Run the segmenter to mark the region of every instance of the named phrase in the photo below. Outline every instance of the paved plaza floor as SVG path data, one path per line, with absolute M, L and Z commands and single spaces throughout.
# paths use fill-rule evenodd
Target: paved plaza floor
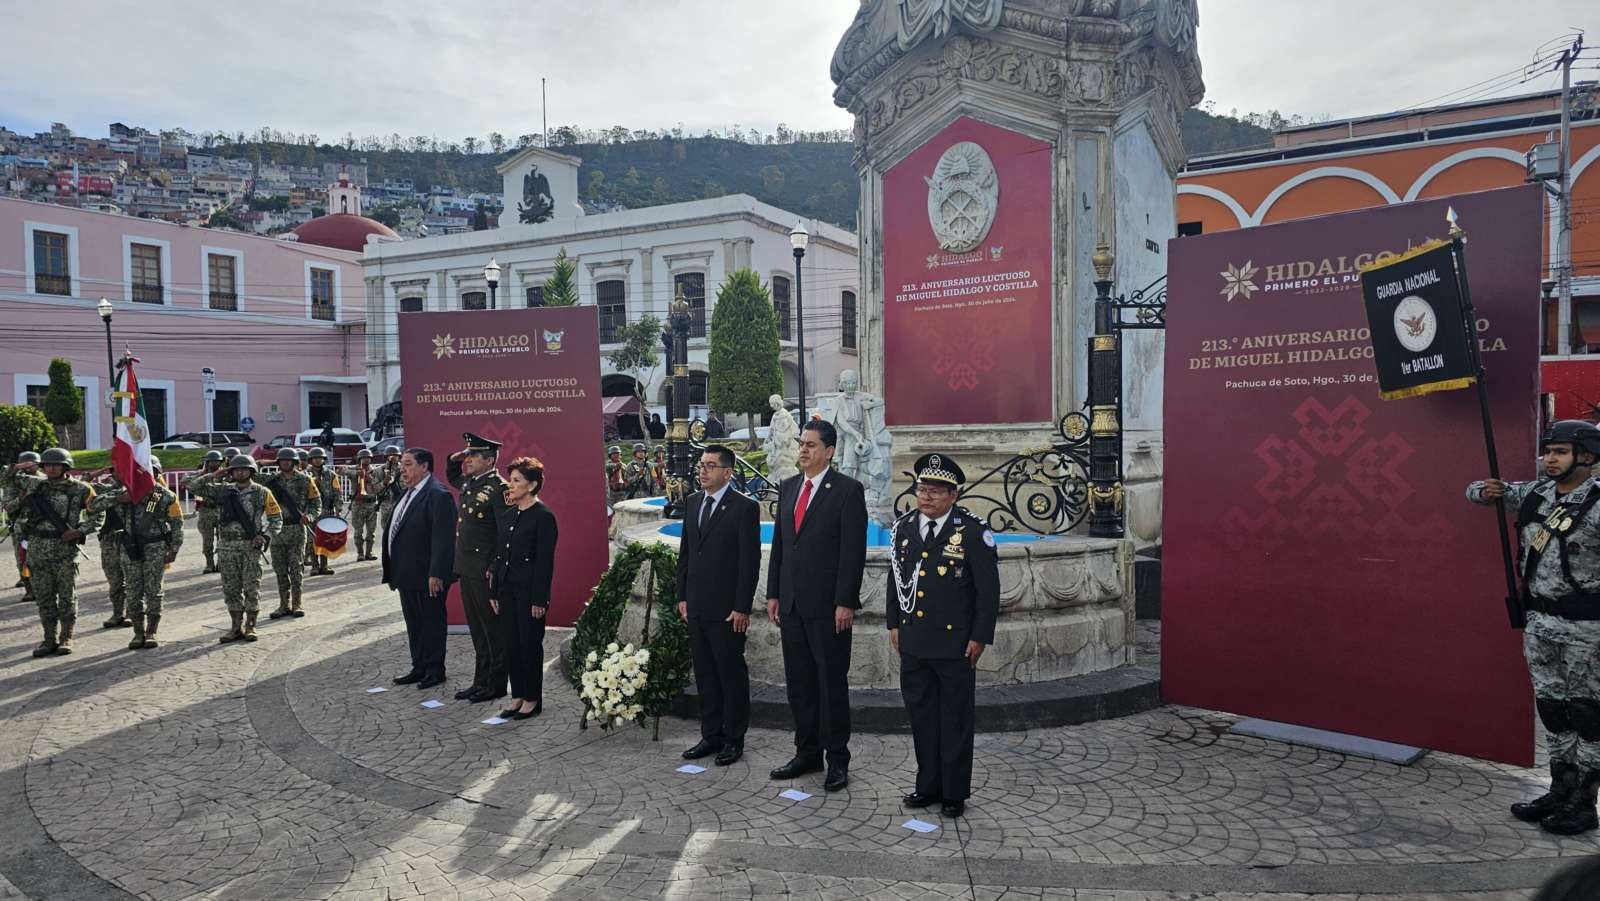
M 1092 901 L 1520 899 L 1568 861 L 1598 851 L 1595 836 L 1560 840 L 1508 817 L 1506 806 L 1541 790 L 1540 772 L 1434 753 L 1410 768 L 1228 734 L 1230 716 L 1176 706 L 1098 724 L 978 737 L 974 798 L 959 824 L 923 812 L 937 832 L 913 833 L 898 799 L 912 784 L 910 736 L 855 736 L 850 788 L 828 795 L 817 776 L 782 784 L 766 777 L 793 749 L 786 732 L 753 730 L 740 763 L 680 774 L 678 753 L 698 737 L 694 723 L 664 719 L 659 743 L 641 728 L 580 731 L 577 696 L 549 665 L 544 716 L 529 721 L 483 726 L 491 707 L 450 700 L 472 668 L 468 636 L 450 637 L 450 684 L 429 693 L 388 684 L 406 665 L 404 630 L 395 597 L 378 583 L 377 563 L 340 560 L 335 576 L 306 577 L 306 618 L 268 621 L 277 594 L 270 573 L 263 582 L 260 642 L 218 645 L 226 621 L 218 576 L 202 575 L 198 540 L 192 533 L 169 581 L 159 650 L 126 651 L 129 630 L 101 630 L 108 606 L 93 542 L 79 582 L 82 611 L 75 655 L 33 660 L 38 618 L 17 591 L 8 547 L 0 571 L 0 898 L 298 899 L 964 898 Z M 788 787 L 812 794 L 803 801 L 778 797 Z M 546 637 L 552 662 L 563 631 Z

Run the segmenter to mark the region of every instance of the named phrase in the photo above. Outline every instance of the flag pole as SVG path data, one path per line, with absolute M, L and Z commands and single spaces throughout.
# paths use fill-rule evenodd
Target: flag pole
M 1468 283 L 1465 255 L 1466 236 L 1459 224 L 1454 210 L 1451 206 L 1447 211 L 1452 259 L 1460 289 L 1469 356 L 1475 373 L 1476 390 L 1482 423 L 1490 479 L 1501 480 L 1475 311 Z M 1517 580 L 1509 529 L 1507 524 L 1505 499 L 1503 495 L 1495 499 L 1496 515 L 1507 592 L 1505 602 L 1511 627 L 1516 630 L 1526 627 L 1525 613 Z

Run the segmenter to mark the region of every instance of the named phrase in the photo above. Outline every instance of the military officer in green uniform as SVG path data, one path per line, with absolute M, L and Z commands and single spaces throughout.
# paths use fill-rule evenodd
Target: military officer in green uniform
M 125 615 L 126 589 L 122 560 L 122 545 L 124 533 L 124 524 L 120 509 L 110 505 L 101 505 L 96 508 L 104 514 L 97 533 L 102 571 L 107 581 L 109 598 L 112 610 L 111 616 L 101 625 L 105 629 L 127 627 L 133 625 Z M 109 467 L 103 471 L 103 478 L 96 480 L 95 485 L 102 493 L 108 490 L 121 490 L 124 486 Z
M 74 463 L 69 452 L 61 447 L 44 450 L 40 463 L 20 463 L 0 473 L 0 484 L 21 498 L 28 542 L 28 562 L 33 593 L 45 637 L 32 653 L 35 657 L 70 654 L 73 649 L 73 634 L 77 613 L 75 586 L 81 547 L 87 533 L 97 529 L 101 515 L 91 509 L 95 493 L 91 484 L 68 475 Z
M 320 493 L 315 480 L 300 468 L 300 451 L 287 447 L 279 449 L 277 456 L 278 473 L 265 482 L 283 512 L 283 527 L 271 543 L 270 554 L 281 605 L 268 615 L 274 620 L 287 615 L 304 616 L 301 606 L 302 578 L 301 565 L 310 525 L 320 513 Z
M 281 528 L 283 514 L 271 491 L 253 480 L 258 468 L 255 460 L 245 453 L 228 460 L 226 473 L 195 473 L 185 484 L 191 493 L 218 504 L 219 514 L 218 560 L 223 583 L 224 599 L 231 618 L 231 629 L 218 640 L 222 643 L 257 640 L 255 629 L 258 613 L 258 597 L 262 552 Z
M 354 466 L 345 472 L 344 480 L 350 491 L 350 523 L 353 541 L 358 553 L 357 561 L 373 559 L 372 550 L 378 518 L 378 489 L 380 474 L 371 467 L 372 455 L 371 449 L 363 448 L 356 453 Z
M 32 603 L 33 599 L 26 561 L 27 540 L 25 536 L 24 511 L 21 494 L 0 484 L 0 502 L 3 506 L 19 577 L 16 587 L 23 587 L 23 595 L 19 602 Z M 40 454 L 34 451 L 23 451 L 18 455 L 17 464 L 30 463 L 36 465 L 40 462 Z
M 481 702 L 506 696 L 508 675 L 505 642 L 490 600 L 486 572 L 497 548 L 497 511 L 503 506 L 506 483 L 495 467 L 500 444 L 472 433 L 464 433 L 465 449 L 449 456 L 446 475 L 448 482 L 460 492 L 454 570 L 460 581 L 461 596 L 475 652 L 474 679 L 472 685 L 457 692 L 456 699 Z
M 1522 550 L 1523 600 L 1527 612 L 1523 639 L 1538 715 L 1546 730 L 1552 783 L 1550 791 L 1534 800 L 1511 805 L 1510 814 L 1554 834 L 1571 835 L 1595 829 L 1600 823 L 1595 806 L 1600 789 L 1600 670 L 1595 663 L 1600 651 L 1600 532 L 1600 484 L 1594 480 L 1591 467 L 1600 457 L 1600 428 L 1581 420 L 1554 421 L 1541 437 L 1542 479 L 1512 483 L 1491 479 L 1471 483 L 1466 492 L 1469 501 L 1489 506 L 1499 497 L 1515 509 Z
M 200 498 L 195 498 L 197 528 L 200 534 L 205 562 L 203 573 L 216 573 L 215 546 L 218 524 L 218 511 L 215 504 Z M 218 471 L 223 465 L 224 457 L 221 451 L 211 450 L 204 455 L 202 473 L 212 473 Z
M 125 579 L 127 612 L 131 614 L 134 634 L 127 647 L 131 650 L 157 648 L 157 632 L 162 613 L 165 570 L 175 559 L 183 541 L 183 513 L 177 497 L 161 480 L 161 462 L 152 454 L 150 462 L 157 479 L 155 487 L 139 502 L 132 501 L 130 493 L 120 482 L 100 493 L 92 503 L 96 508 L 106 510 L 108 518 L 115 513 L 122 522 L 122 538 L 118 545 L 121 569 Z
M 316 484 L 321 500 L 320 510 L 313 511 L 313 527 L 316 519 L 325 516 L 341 516 L 343 502 L 340 479 L 335 468 L 328 463 L 328 452 L 321 446 L 310 450 L 307 454 L 309 468 L 307 474 Z M 306 536 L 305 553 L 313 568 L 313 574 L 334 574 L 327 557 L 315 553 L 314 529 L 308 527 Z
M 402 451 L 398 444 L 389 444 L 384 448 L 385 464 L 380 474 L 380 481 L 377 489 L 379 496 L 379 514 L 383 532 L 386 534 L 391 522 L 395 505 L 404 492 L 405 487 L 400 477 L 400 463 Z
M 976 667 L 985 648 L 993 642 L 999 607 L 999 575 L 995 538 L 982 520 L 955 503 L 965 476 L 957 463 L 946 454 L 927 454 L 916 461 L 916 508 L 899 518 L 894 529 L 886 618 L 891 643 L 899 654 L 902 693 L 912 728 L 917 770 L 914 790 L 902 799 L 906 807 L 921 808 L 940 802 L 944 817 L 961 817 L 970 791 L 974 736 Z

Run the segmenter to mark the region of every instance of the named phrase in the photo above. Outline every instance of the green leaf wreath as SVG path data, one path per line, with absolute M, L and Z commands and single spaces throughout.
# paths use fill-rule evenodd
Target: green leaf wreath
M 686 624 L 678 614 L 676 590 L 677 553 L 664 545 L 633 543 L 616 558 L 604 574 L 576 624 L 568 659 L 567 676 L 574 687 L 581 690 L 585 661 L 591 651 L 604 659 L 607 645 L 618 640 L 618 630 L 641 567 L 649 563 L 652 571 L 646 597 L 653 598 L 653 610 L 647 615 L 645 648 L 650 650 L 646 685 L 636 698 L 644 710 L 638 721 L 642 728 L 647 717 L 658 717 L 668 711 L 692 677 L 693 666 Z

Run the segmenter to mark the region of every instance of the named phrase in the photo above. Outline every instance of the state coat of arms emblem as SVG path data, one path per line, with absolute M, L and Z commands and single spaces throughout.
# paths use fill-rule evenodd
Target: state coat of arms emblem
M 976 143 L 964 140 L 953 145 L 942 154 L 931 177 L 924 177 L 929 189 L 928 208 L 930 224 L 942 250 L 951 253 L 965 253 L 979 246 L 987 235 L 998 211 L 999 181 L 992 160 L 984 149 Z

